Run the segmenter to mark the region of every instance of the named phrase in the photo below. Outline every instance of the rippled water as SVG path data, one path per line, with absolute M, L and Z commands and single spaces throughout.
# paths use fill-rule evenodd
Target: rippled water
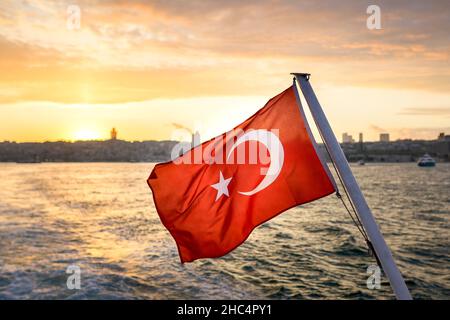
M 245 244 L 223 258 L 202 260 L 183 265 L 179 263 L 175 243 L 159 221 L 146 180 L 154 164 L 94 163 L 68 164 L 0 164 L 1 189 L 0 194 L 0 299 L 39 299 L 109 299 L 163 299 L 254 298 L 295 299 L 348 299 L 369 298 L 392 299 L 393 295 L 384 276 L 380 290 L 369 290 L 366 286 L 366 268 L 375 261 L 368 256 L 362 239 L 337 199 L 333 196 L 290 210 L 256 229 Z M 450 164 L 440 164 L 434 168 L 420 168 L 413 164 L 371 164 L 364 166 L 354 166 L 353 169 L 415 298 L 450 299 L 449 217 L 450 213 Z M 81 267 L 81 290 L 68 290 L 66 284 L 67 278 L 66 269 L 70 264 Z

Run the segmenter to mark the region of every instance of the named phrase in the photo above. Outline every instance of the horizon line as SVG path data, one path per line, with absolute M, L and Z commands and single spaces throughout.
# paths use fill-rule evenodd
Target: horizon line
M 67 140 L 61 139 L 63 140 L 56 140 L 34 141 L 24 141 L 6 140 L 0 141 L 0 144 L 3 143 L 30 144 L 29 143 L 41 144 L 48 143 L 56 143 L 60 142 L 67 143 L 90 142 L 103 142 L 118 141 L 131 143 L 142 142 L 180 142 L 180 140 L 163 139 L 161 140 L 152 139 L 146 140 L 134 140 L 112 139 L 99 139 L 77 140 Z M 392 140 L 387 141 L 373 140 L 366 140 L 362 141 L 362 143 L 374 143 L 378 142 L 387 143 L 405 141 L 438 141 L 440 138 L 430 139 L 423 139 L 403 138 Z M 338 142 L 341 144 L 356 144 L 361 143 L 360 141 L 356 141 L 352 142 Z M 202 143 L 210 140 L 215 138 L 213 137 L 202 142 Z M 316 141 L 316 143 L 325 144 L 320 141 Z

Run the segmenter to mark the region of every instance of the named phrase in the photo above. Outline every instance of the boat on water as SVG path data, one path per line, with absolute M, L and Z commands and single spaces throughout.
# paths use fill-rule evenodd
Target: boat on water
M 418 162 L 418 166 L 423 167 L 433 167 L 436 165 L 436 161 L 428 154 L 426 154 L 420 158 Z

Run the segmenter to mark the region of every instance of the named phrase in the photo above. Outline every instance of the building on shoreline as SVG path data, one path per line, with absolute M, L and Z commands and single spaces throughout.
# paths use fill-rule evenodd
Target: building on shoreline
M 445 135 L 444 133 L 440 133 L 434 145 L 434 148 L 433 153 L 439 158 L 443 159 L 447 161 L 450 161 L 450 135 Z
M 382 142 L 388 142 L 390 141 L 390 137 L 389 133 L 380 133 L 379 137 L 379 141 Z
M 351 135 L 346 132 L 345 131 L 342 135 L 342 143 L 354 143 L 354 139 L 353 139 L 352 135 Z

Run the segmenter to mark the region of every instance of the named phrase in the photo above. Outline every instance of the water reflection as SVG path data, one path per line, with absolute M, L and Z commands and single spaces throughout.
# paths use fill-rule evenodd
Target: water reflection
M 294 299 L 329 298 L 346 299 L 369 298 L 394 298 L 384 277 L 381 290 L 372 291 L 366 288 L 366 267 L 375 261 L 368 256 L 362 239 L 336 198 L 332 196 L 288 211 L 258 228 L 241 247 L 223 258 L 202 260 L 190 264 L 180 265 L 175 243 L 159 221 L 145 180 L 152 168 L 153 164 L 125 164 L 97 163 L 93 164 L 0 164 L 2 187 L 0 194 L 0 298 L 121 298 L 125 299 L 138 298 L 152 299 L 173 298 L 183 299 L 234 298 L 290 298 Z M 352 167 L 404 274 L 415 298 L 449 298 L 449 203 L 450 165 L 440 164 L 431 170 L 425 170 L 412 164 L 370 165 Z M 68 290 L 66 268 L 72 264 L 79 265 L 82 271 L 81 290 Z

